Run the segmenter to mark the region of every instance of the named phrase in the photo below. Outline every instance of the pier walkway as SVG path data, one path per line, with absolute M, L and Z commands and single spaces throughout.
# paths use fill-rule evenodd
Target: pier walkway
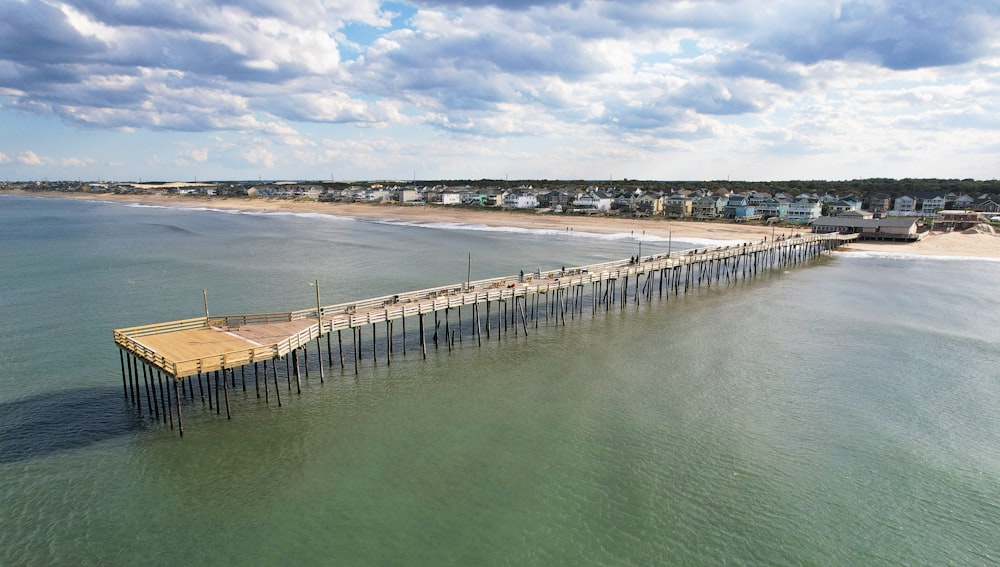
M 188 391 L 194 396 L 189 377 L 197 375 L 200 390 L 202 374 L 215 372 L 218 404 L 218 374 L 227 371 L 252 365 L 255 377 L 259 377 L 258 363 L 264 363 L 265 395 L 267 386 L 267 361 L 285 360 L 287 375 L 294 371 L 297 384 L 300 378 L 299 361 L 311 342 L 315 342 L 321 380 L 323 371 L 321 337 L 326 337 L 328 363 L 333 366 L 331 335 L 336 334 L 341 367 L 345 366 L 342 332 L 350 330 L 354 348 L 353 363 L 357 372 L 362 329 L 372 326 L 371 350 L 373 358 L 377 357 L 375 325 L 384 324 L 386 363 L 392 363 L 394 322 L 402 322 L 402 350 L 406 352 L 406 317 L 419 318 L 419 346 L 425 358 L 428 338 L 424 322 L 425 315 L 434 314 L 433 343 L 440 345 L 440 312 L 445 316 L 444 342 L 451 348 L 455 332 L 448 312 L 458 309 L 457 328 L 461 334 L 463 305 L 471 308 L 471 318 L 464 323 L 481 345 L 484 319 L 487 337 L 491 334 L 491 303 L 496 303 L 495 327 L 498 336 L 509 327 L 527 334 L 529 319 L 536 328 L 541 314 L 565 321 L 565 314 L 582 312 L 586 302 L 594 312 L 641 297 L 652 300 L 655 293 L 677 294 L 692 287 L 756 276 L 757 272 L 803 262 L 855 239 L 857 235 L 827 234 L 805 234 L 794 237 L 746 244 L 651 255 L 639 258 L 473 281 L 288 312 L 210 316 L 118 329 L 114 331 L 114 340 L 120 349 L 124 392 L 141 410 L 140 383 L 145 381 L 148 410 L 159 414 L 153 371 L 161 380 L 159 400 L 165 419 L 173 420 L 169 395 L 163 391 L 163 375 L 173 380 L 179 422 L 181 397 L 176 385 L 188 377 Z M 271 364 L 277 394 L 276 361 Z

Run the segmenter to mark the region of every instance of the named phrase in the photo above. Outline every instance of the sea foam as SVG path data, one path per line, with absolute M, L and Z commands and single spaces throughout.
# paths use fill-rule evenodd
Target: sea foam
M 913 261 L 932 261 L 965 262 L 974 261 L 996 263 L 1000 263 L 1000 258 L 989 258 L 969 256 L 924 255 L 920 254 L 910 254 L 890 252 L 872 251 L 844 250 L 846 251 L 834 251 L 839 257 L 853 259 L 883 259 Z
M 468 223 L 425 221 L 407 221 L 396 219 L 376 219 L 369 221 L 378 224 L 423 228 L 435 230 L 456 231 L 490 232 L 536 236 L 575 238 L 580 238 L 609 241 L 639 241 L 649 243 L 666 243 L 670 241 L 677 243 L 708 247 L 741 244 L 745 240 L 723 240 L 687 237 L 675 237 L 671 239 L 654 235 L 619 232 L 615 233 L 602 233 L 572 230 L 564 230 L 502 226 L 496 226 Z

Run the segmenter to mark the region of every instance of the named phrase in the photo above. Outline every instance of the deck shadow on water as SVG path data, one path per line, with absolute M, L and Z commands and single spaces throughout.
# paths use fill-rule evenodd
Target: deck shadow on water
M 123 402 L 121 388 L 101 387 L 97 388 L 56 392 L 23 399 L 0 403 L 0 462 L 9 463 L 79 448 L 144 429 L 144 421 Z

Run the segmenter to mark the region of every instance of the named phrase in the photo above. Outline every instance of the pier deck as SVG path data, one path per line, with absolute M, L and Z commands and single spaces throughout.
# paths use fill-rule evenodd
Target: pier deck
M 662 283 L 668 273 L 675 291 L 683 273 L 683 290 L 693 284 L 692 268 L 713 270 L 717 279 L 722 277 L 724 265 L 726 279 L 741 266 L 745 277 L 748 265 L 755 274 L 762 255 L 761 267 L 779 265 L 816 252 L 838 247 L 854 239 L 857 235 L 823 234 L 801 236 L 773 241 L 645 256 L 637 263 L 626 260 L 527 274 L 522 281 L 518 275 L 479 280 L 290 312 L 212 316 L 114 330 L 115 343 L 125 351 L 177 380 L 199 373 L 230 369 L 257 362 L 278 359 L 322 336 L 333 332 L 393 321 L 416 315 L 423 315 L 462 306 L 521 299 L 542 294 L 558 293 L 590 284 L 601 287 L 634 277 L 659 273 Z

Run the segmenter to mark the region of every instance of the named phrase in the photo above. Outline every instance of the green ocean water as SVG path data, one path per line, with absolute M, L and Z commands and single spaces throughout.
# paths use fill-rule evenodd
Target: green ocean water
M 391 366 L 366 354 L 358 374 L 334 361 L 321 385 L 314 366 L 300 396 L 280 381 L 283 405 L 266 404 L 249 389 L 233 389 L 231 422 L 196 399 L 184 403 L 185 437 L 137 412 L 124 399 L 112 328 L 199 316 L 205 288 L 213 314 L 305 308 L 315 303 L 313 280 L 319 280 L 325 304 L 465 280 L 471 252 L 472 279 L 618 259 L 637 253 L 636 235 L 608 236 L 334 219 L 308 215 L 244 214 L 0 196 L 0 565 L 719 565 L 988 565 L 1000 563 L 1000 304 L 1000 262 L 841 254 L 748 281 L 590 315 L 589 310 L 560 326 L 543 318 L 527 337 L 509 333 L 478 346 L 466 332 L 458 348 L 394 354 Z M 667 242 L 645 238 L 643 253 L 666 250 Z

